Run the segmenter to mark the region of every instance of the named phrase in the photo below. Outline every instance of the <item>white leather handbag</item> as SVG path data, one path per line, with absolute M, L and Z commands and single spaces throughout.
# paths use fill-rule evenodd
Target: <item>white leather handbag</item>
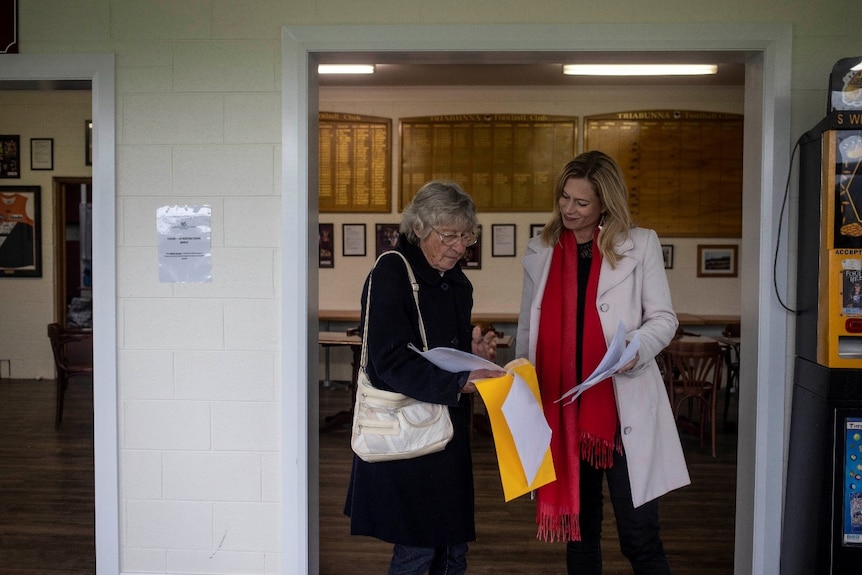
M 366 300 L 366 319 L 363 332 L 361 355 L 353 417 L 351 446 L 355 454 L 365 462 L 374 462 L 413 458 L 443 450 L 453 436 L 453 429 L 447 405 L 438 404 L 420 401 L 400 393 L 383 390 L 373 387 L 366 373 L 368 321 L 370 306 L 371 282 L 370 278 Z M 375 264 L 388 254 L 395 254 L 402 258 L 407 269 L 417 310 L 424 351 L 428 349 L 424 325 L 419 307 L 418 292 L 419 287 L 409 263 L 399 251 L 389 251 L 382 254 Z

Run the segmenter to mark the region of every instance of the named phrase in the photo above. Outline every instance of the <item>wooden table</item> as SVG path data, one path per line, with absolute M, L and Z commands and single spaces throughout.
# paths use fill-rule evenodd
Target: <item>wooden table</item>
M 680 325 L 685 326 L 697 326 L 718 325 L 722 326 L 734 323 L 740 323 L 740 315 L 698 314 L 684 312 L 677 312 L 676 314 Z
M 352 424 L 353 402 L 355 398 L 358 374 L 361 358 L 361 347 L 362 341 L 360 336 L 345 332 L 319 331 L 318 343 L 325 348 L 344 346 L 349 346 L 353 352 L 350 403 L 349 409 L 325 417 L 325 423 L 319 430 L 326 432 L 337 428 L 345 423 Z M 509 348 L 513 343 L 514 337 L 510 335 L 505 335 L 496 338 L 498 348 Z M 474 414 L 474 424 L 482 431 L 490 431 L 490 425 L 483 419 L 480 414 Z M 329 363 L 327 358 L 325 369 L 325 381 L 329 382 Z
M 349 334 L 345 332 L 321 331 L 318 338 L 318 343 L 326 349 L 341 346 L 349 346 L 353 352 L 350 406 L 348 410 L 343 410 L 333 415 L 325 417 L 325 422 L 320 431 L 324 432 L 335 429 L 344 424 L 352 422 L 353 405 L 360 362 L 362 340 L 359 335 Z M 324 382 L 329 383 L 329 358 L 326 358 Z
M 336 322 L 353 323 L 358 325 L 360 318 L 360 310 L 319 310 L 318 320 L 322 322 Z M 481 323 L 496 323 L 505 324 L 518 322 L 518 312 L 508 313 L 504 312 L 496 313 L 477 313 L 472 313 L 471 322 L 474 326 Z

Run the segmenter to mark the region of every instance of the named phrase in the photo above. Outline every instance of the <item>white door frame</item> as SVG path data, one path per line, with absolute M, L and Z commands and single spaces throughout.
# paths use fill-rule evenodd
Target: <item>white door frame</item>
M 316 252 L 317 194 L 317 136 L 308 129 L 317 125 L 316 54 L 327 52 L 395 51 L 400 52 L 447 51 L 469 52 L 598 51 L 740 51 L 749 56 L 746 67 L 743 187 L 743 232 L 740 269 L 743 293 L 758 293 L 758 298 L 743 298 L 741 313 L 743 321 L 742 378 L 738 435 L 752 440 L 739 441 L 738 455 L 735 574 L 777 575 L 779 571 L 780 530 L 783 500 L 784 464 L 785 414 L 792 340 L 769 336 L 791 330 L 786 314 L 772 296 L 772 264 L 778 223 L 775 219 L 789 165 L 790 131 L 791 26 L 784 24 L 711 24 L 677 25 L 496 25 L 290 26 L 282 29 L 282 313 L 281 344 L 282 418 L 282 552 L 284 573 L 318 573 L 317 458 L 318 434 L 308 410 L 316 414 L 316 407 L 309 405 L 309 391 L 317 386 L 316 334 L 318 317 Z M 787 278 L 788 243 L 778 260 L 779 278 Z M 305 280 L 297 281 L 296 270 L 309 270 Z
M 0 81 L 63 80 L 90 80 L 92 84 L 93 152 L 92 164 L 93 198 L 92 248 L 94 265 L 92 274 L 94 353 L 94 435 L 96 564 L 98 575 L 113 575 L 119 573 L 119 525 L 117 399 L 116 263 L 115 188 L 115 74 L 113 54 L 3 54 L 0 69 Z

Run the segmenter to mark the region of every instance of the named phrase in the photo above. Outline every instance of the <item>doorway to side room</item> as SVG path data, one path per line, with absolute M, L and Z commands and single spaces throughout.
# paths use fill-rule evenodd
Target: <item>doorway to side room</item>
M 51 87 L 64 82 L 77 83 L 87 81 L 91 88 L 93 129 L 92 134 L 92 240 L 93 260 L 99 262 L 99 273 L 92 277 L 94 332 L 93 418 L 96 563 L 99 575 L 113 575 L 119 573 L 119 520 L 116 371 L 116 243 L 115 192 L 116 178 L 115 155 L 115 63 L 113 54 L 10 54 L 3 57 L 3 65 L 0 69 L 0 81 L 4 86 L 10 83 L 44 83 Z
M 53 207 L 54 235 L 55 321 L 65 328 L 82 329 L 92 329 L 92 178 L 70 178 L 56 177 L 53 183 L 54 200 Z

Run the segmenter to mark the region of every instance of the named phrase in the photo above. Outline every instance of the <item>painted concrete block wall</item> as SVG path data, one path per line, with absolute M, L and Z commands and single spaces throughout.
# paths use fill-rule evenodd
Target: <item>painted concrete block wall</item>
M 288 24 L 399 24 L 582 23 L 788 22 L 794 25 L 792 128 L 795 138 L 823 116 L 825 80 L 835 59 L 862 53 L 858 24 L 861 4 L 854 0 L 730 2 L 666 0 L 659 5 L 618 0 L 571 2 L 565 0 L 404 2 L 188 0 L 180 3 L 161 0 L 19 0 L 22 53 L 111 52 L 117 55 L 118 336 L 120 405 L 121 553 L 124 572 L 279 573 L 278 538 L 280 507 L 277 494 L 280 382 L 274 380 L 278 357 L 278 234 L 278 209 L 243 211 L 243 206 L 280 206 L 280 116 L 278 40 L 281 26 Z M 213 284 L 161 285 L 156 280 L 154 215 L 158 205 L 203 202 L 213 205 Z M 242 377 L 197 371 L 202 353 L 218 356 L 225 366 L 241 350 L 261 356 Z M 207 500 L 184 499 L 195 485 L 207 484 Z M 182 475 L 183 458 L 206 463 Z M 259 477 L 260 493 L 249 487 Z M 182 379 L 200 377 L 196 385 Z

